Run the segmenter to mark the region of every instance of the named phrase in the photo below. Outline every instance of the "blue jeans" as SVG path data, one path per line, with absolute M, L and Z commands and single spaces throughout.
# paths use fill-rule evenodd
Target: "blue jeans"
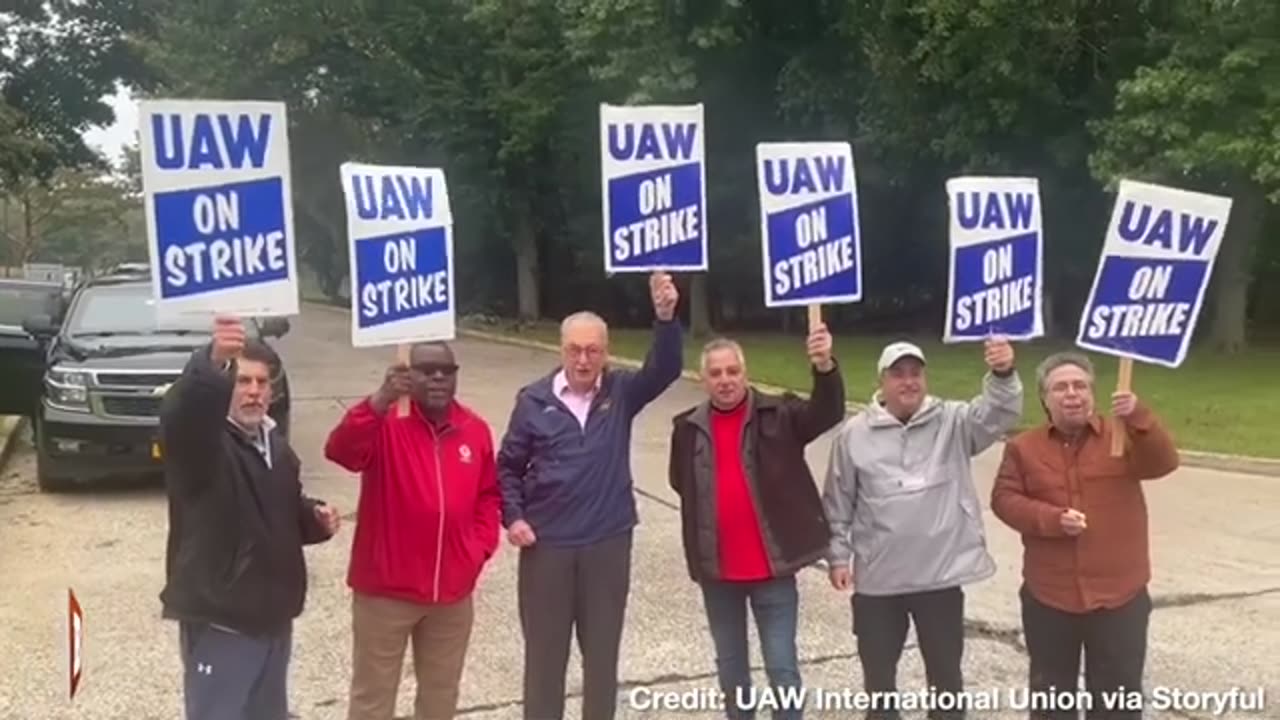
M 800 699 L 801 682 L 796 645 L 798 618 L 798 595 L 795 576 L 788 576 L 759 582 L 730 582 L 704 581 L 701 585 L 707 614 L 715 649 L 719 684 L 725 695 L 726 717 L 732 720 L 744 720 L 756 717 L 752 707 L 762 698 L 759 693 L 753 695 L 746 618 L 748 602 L 755 620 L 768 679 L 780 704 L 771 716 L 777 720 L 799 720 L 804 716 L 800 706 L 787 707 L 786 701 Z M 739 698 L 744 708 L 739 710 Z

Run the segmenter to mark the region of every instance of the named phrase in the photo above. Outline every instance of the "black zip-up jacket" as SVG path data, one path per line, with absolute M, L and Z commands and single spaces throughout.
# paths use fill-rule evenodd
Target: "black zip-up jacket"
M 280 633 L 300 614 L 306 601 L 307 575 L 302 545 L 327 541 L 328 534 L 314 513 L 318 502 L 302 494 L 299 460 L 280 431 L 269 431 L 270 467 L 247 435 L 228 420 L 236 367 L 214 368 L 208 346 L 194 353 L 183 374 L 167 393 L 161 410 L 160 425 L 169 508 L 169 531 L 166 562 L 166 584 L 160 595 L 164 618 L 215 624 L 253 636 Z

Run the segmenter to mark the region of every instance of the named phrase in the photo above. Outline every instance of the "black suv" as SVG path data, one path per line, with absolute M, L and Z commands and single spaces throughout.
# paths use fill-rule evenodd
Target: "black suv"
M 31 417 L 37 453 L 38 483 L 46 491 L 115 476 L 151 475 L 160 472 L 162 450 L 158 443 L 158 411 L 165 392 L 179 376 L 194 350 L 211 340 L 212 317 L 196 317 L 177 323 L 157 324 L 149 273 L 133 270 L 84 281 L 68 294 L 58 285 L 0 279 L 0 284 L 0 383 L 0 413 Z M 268 412 L 287 436 L 290 404 L 288 378 L 277 355 L 273 367 L 273 402 Z M 246 331 L 251 338 L 283 337 L 290 328 L 285 317 L 245 320 Z M 14 316 L 24 312 L 17 328 Z

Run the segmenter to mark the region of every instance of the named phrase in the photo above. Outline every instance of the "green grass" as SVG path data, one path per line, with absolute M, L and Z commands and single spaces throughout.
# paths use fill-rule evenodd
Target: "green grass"
M 1137 362 L 1133 375 L 1133 390 L 1164 419 L 1182 449 L 1280 458 L 1280 423 L 1276 419 L 1280 404 L 1280 344 L 1272 343 L 1232 356 L 1216 356 L 1205 350 L 1192 352 L 1181 368 L 1173 370 Z M 803 338 L 769 334 L 733 334 L 744 347 L 751 380 L 807 391 L 809 380 Z M 978 393 L 984 367 L 981 344 L 945 345 L 936 339 L 911 338 L 923 348 L 928 358 L 929 392 L 947 398 L 968 398 Z M 843 368 L 849 401 L 866 402 L 876 387 L 875 364 L 882 346 L 895 338 L 835 336 L 836 355 Z M 1017 364 L 1027 389 L 1023 427 L 1039 423 L 1043 417 L 1036 395 L 1034 372 L 1036 365 L 1052 351 L 1072 348 L 1068 341 L 1016 343 Z M 613 328 L 610 333 L 612 355 L 642 360 L 651 338 L 649 331 Z M 1109 408 L 1109 395 L 1116 385 L 1117 358 L 1092 353 L 1098 376 L 1097 400 L 1101 408 Z M 498 326 L 480 328 L 555 344 L 559 342 L 555 325 L 539 325 L 517 329 Z M 686 336 L 685 368 L 696 369 L 702 342 Z

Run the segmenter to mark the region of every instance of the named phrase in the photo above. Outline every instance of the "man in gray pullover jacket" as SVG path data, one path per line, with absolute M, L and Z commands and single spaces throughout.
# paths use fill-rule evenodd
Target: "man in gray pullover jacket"
M 970 460 L 1014 429 L 1022 414 L 1023 391 L 1010 343 L 999 337 L 986 342 L 985 359 L 990 372 L 984 377 L 982 394 L 969 401 L 947 401 L 927 394 L 924 352 L 911 343 L 893 343 L 884 349 L 878 365 L 880 388 L 866 409 L 845 422 L 833 441 L 823 499 L 832 534 L 829 560 L 831 582 L 838 590 L 856 589 L 853 595 L 854 635 L 868 693 L 890 693 L 896 690 L 896 672 L 910 621 L 914 622 L 929 685 L 942 694 L 962 691 L 964 585 L 992 577 L 996 566 L 986 547 L 981 507 L 971 475 Z M 873 707 L 867 717 L 898 718 L 893 708 Z M 929 718 L 963 718 L 964 712 L 929 712 Z

